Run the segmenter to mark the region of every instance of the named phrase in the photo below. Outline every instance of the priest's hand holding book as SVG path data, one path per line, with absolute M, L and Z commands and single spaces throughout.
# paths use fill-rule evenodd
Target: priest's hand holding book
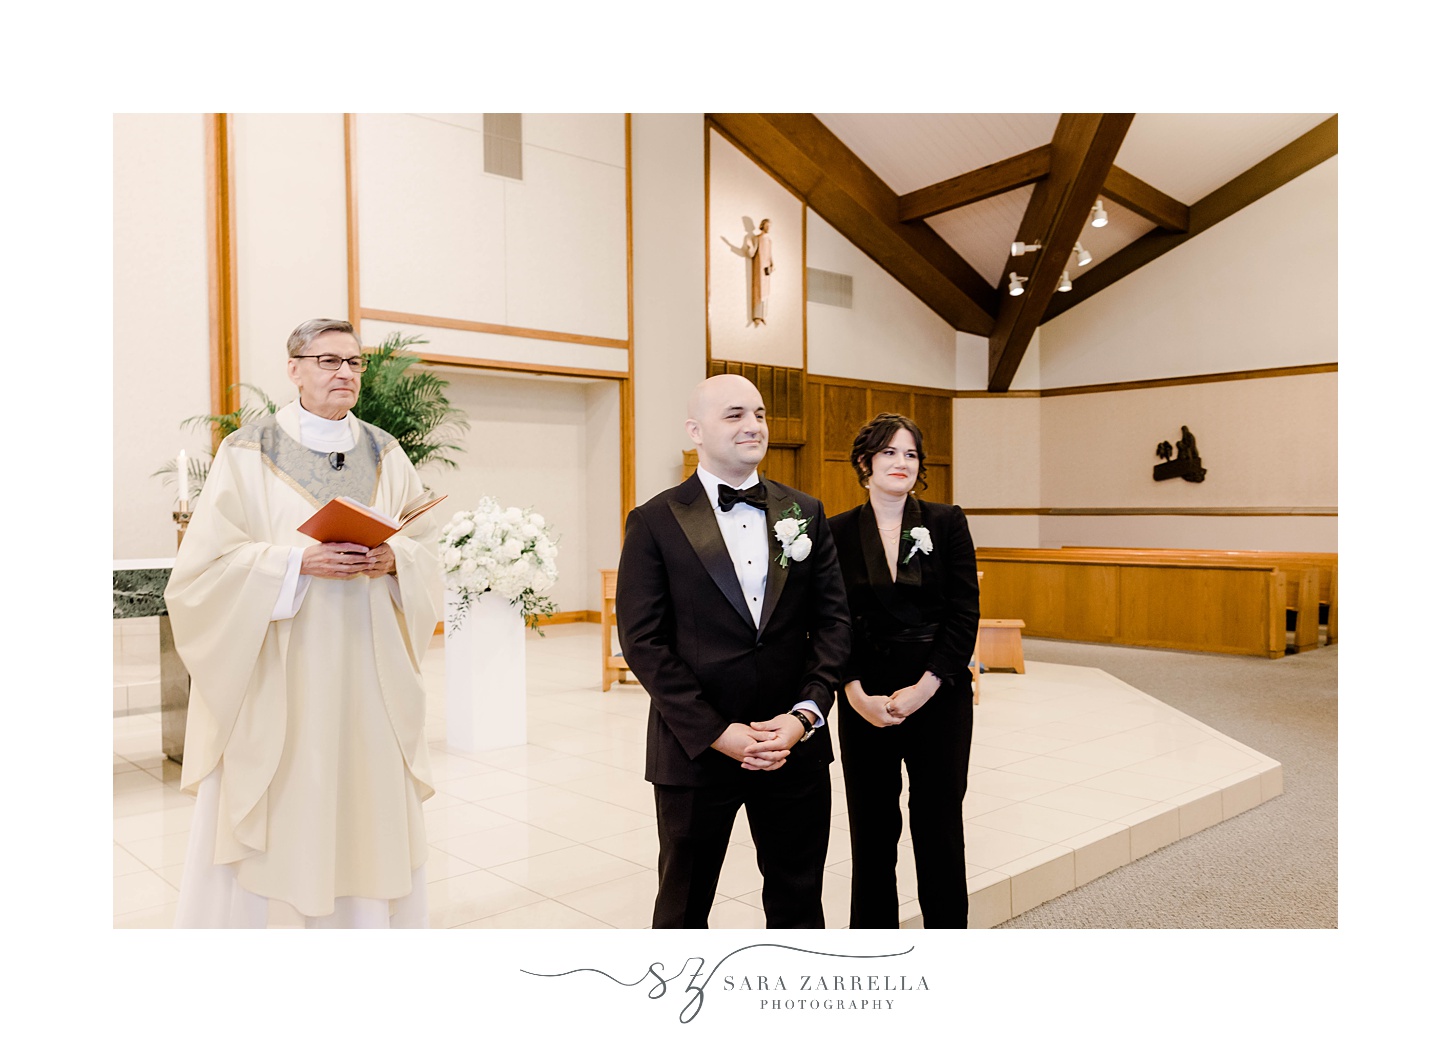
M 348 579 L 358 577 L 380 577 L 397 571 L 393 549 L 385 542 L 371 549 L 360 544 L 345 542 L 327 542 L 307 547 L 303 550 L 300 574 L 332 579 Z
M 330 501 L 297 530 L 320 540 L 318 544 L 304 549 L 299 573 L 323 578 L 346 579 L 358 577 L 380 577 L 397 572 L 394 552 L 385 540 L 446 497 L 426 494 L 406 506 L 397 520 L 347 497 L 338 497 Z

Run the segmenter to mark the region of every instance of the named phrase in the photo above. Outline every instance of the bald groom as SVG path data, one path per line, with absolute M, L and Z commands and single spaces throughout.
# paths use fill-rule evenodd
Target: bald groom
M 697 473 L 630 512 L 618 572 L 617 615 L 625 659 L 650 696 L 645 777 L 654 785 L 660 846 L 659 884 L 652 925 L 656 928 L 705 928 L 736 814 L 744 805 L 763 878 L 762 900 L 768 928 L 823 928 L 821 893 L 831 809 L 829 766 L 834 754 L 825 723 L 849 648 L 851 619 L 824 508 L 818 500 L 756 474 L 769 442 L 764 405 L 757 387 L 739 375 L 719 375 L 697 385 L 689 400 L 686 430 L 699 453 Z

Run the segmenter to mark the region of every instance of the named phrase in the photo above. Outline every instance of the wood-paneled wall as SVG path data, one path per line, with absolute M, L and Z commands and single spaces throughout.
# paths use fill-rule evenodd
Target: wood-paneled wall
M 895 412 L 912 418 L 922 430 L 928 465 L 928 488 L 918 491 L 922 499 L 952 503 L 953 392 L 810 375 L 802 369 L 713 359 L 709 364 L 709 374 L 734 373 L 750 379 L 761 392 L 770 428 L 770 448 L 759 470 L 765 476 L 800 489 L 821 499 L 830 515 L 860 504 L 865 495 L 850 465 L 850 448 L 861 426 L 881 412 Z M 685 478 L 695 469 L 695 452 L 688 450 L 682 463 Z
M 799 446 L 806 440 L 805 372 L 798 368 L 712 359 L 708 367 L 710 377 L 726 373 L 740 375 L 751 381 L 760 391 L 766 410 L 772 447 Z M 772 474 L 774 480 L 783 481 L 787 479 Z
M 930 390 L 825 377 L 807 376 L 807 436 L 800 470 L 803 490 L 820 497 L 831 515 L 861 503 L 865 495 L 850 464 L 850 449 L 860 427 L 881 412 L 895 412 L 912 418 L 923 431 L 928 487 L 919 491 L 920 498 L 940 502 L 952 502 L 953 392 Z

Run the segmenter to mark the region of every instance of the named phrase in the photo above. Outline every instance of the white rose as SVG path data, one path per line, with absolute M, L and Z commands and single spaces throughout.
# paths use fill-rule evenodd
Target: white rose
M 921 526 L 911 529 L 910 534 L 922 552 L 929 553 L 934 549 L 929 530 Z
M 812 542 L 809 536 L 802 533 L 790 546 L 788 552 L 792 561 L 799 562 L 804 560 L 809 554 L 812 548 Z
M 523 513 L 518 507 L 511 507 L 503 512 L 502 519 L 511 524 L 518 524 L 523 518 Z
M 464 559 L 459 566 L 460 573 L 467 575 L 471 574 L 477 569 L 477 565 L 475 561 L 471 559 Z
M 471 519 L 465 518 L 452 528 L 451 537 L 456 540 L 465 536 L 474 531 L 474 524 Z
M 505 541 L 502 548 L 503 553 L 505 557 L 510 559 L 517 558 L 523 551 L 524 547 L 524 543 L 520 540 L 516 538 L 510 538 Z
M 457 548 L 451 548 L 446 551 L 443 556 L 443 563 L 446 568 L 451 569 L 457 567 L 460 563 L 462 555 Z
M 529 523 L 542 529 L 546 523 L 544 518 L 539 513 L 535 512 L 529 515 L 528 519 Z
M 800 529 L 799 522 L 789 519 L 783 519 L 775 523 L 774 532 L 778 540 L 783 543 L 788 543 L 796 536 Z
M 520 529 L 520 535 L 526 540 L 534 539 L 540 535 L 540 528 L 536 525 L 532 523 L 524 523 Z

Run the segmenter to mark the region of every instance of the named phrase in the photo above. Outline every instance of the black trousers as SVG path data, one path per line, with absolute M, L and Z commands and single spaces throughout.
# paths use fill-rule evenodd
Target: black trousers
M 909 780 L 909 820 L 917 873 L 918 895 L 925 928 L 966 928 L 968 908 L 962 805 L 966 793 L 973 713 L 968 685 L 944 684 L 926 704 L 899 725 L 878 729 L 858 715 L 845 697 L 838 699 L 838 733 L 849 814 L 852 855 L 850 928 L 898 928 L 899 920 L 896 867 L 902 820 L 900 805 L 902 764 L 906 764 Z M 893 689 L 877 690 L 863 685 L 868 694 L 890 694 Z
M 825 928 L 821 897 L 831 811 L 831 788 L 827 766 L 793 774 L 790 764 L 778 770 L 765 772 L 740 770 L 740 779 L 698 787 L 655 785 L 657 826 L 660 840 L 659 883 L 652 928 L 706 928 L 734 820 L 741 806 L 745 807 L 763 879 L 762 901 L 768 928 Z

